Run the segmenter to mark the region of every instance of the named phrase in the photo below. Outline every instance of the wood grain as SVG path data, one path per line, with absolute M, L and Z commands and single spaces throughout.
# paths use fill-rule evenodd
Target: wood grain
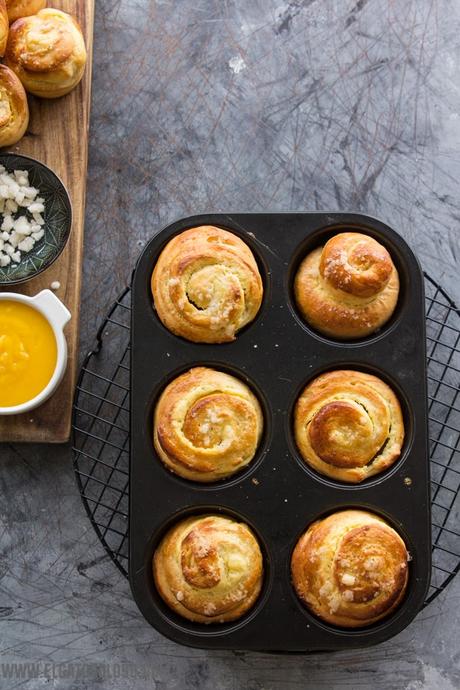
M 39 99 L 29 96 L 31 116 L 28 130 L 24 138 L 10 150 L 37 158 L 53 169 L 62 180 L 70 195 L 73 211 L 73 223 L 70 238 L 64 251 L 55 263 L 45 272 L 24 284 L 14 288 L 16 292 L 32 295 L 49 286 L 54 281 L 59 281 L 60 287 L 56 293 L 72 313 L 72 318 L 66 329 L 69 357 L 67 372 L 57 391 L 44 405 L 26 414 L 0 418 L 0 441 L 61 443 L 68 440 L 71 427 L 71 411 L 78 356 L 79 308 L 82 264 L 88 137 L 90 104 L 92 51 L 94 15 L 94 0 L 56 0 L 52 5 L 75 15 L 79 21 L 83 31 L 88 52 L 88 62 L 83 80 L 75 90 L 65 97 L 55 100 Z

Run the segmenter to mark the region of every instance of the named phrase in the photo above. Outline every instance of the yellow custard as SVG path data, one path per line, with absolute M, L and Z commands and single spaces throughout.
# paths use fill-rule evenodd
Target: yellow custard
M 0 300 L 0 408 L 14 406 L 27 402 L 35 397 L 46 387 L 53 375 L 57 361 L 57 345 L 53 329 L 47 320 L 40 312 L 24 303 L 8 300 Z

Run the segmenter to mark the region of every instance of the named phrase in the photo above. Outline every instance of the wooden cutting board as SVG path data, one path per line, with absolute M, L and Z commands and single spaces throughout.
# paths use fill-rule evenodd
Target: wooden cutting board
M 71 312 L 72 318 L 65 331 L 68 345 L 69 358 L 67 372 L 61 384 L 52 397 L 40 407 L 26 414 L 0 418 L 0 441 L 19 442 L 40 442 L 59 443 L 67 441 L 70 435 L 72 404 L 78 360 L 79 307 L 82 264 L 87 158 L 91 84 L 91 72 L 94 14 L 94 0 L 54 0 L 48 4 L 76 16 L 82 28 L 88 52 L 88 61 L 84 77 L 79 86 L 67 96 L 54 100 L 39 99 L 29 96 L 30 122 L 26 136 L 11 151 L 26 154 L 38 159 L 53 169 L 62 180 L 70 195 L 73 209 L 73 223 L 70 238 L 64 251 L 54 264 L 42 274 L 24 284 L 11 288 L 17 292 L 32 295 L 50 286 L 53 281 L 59 281 L 60 287 L 55 293 L 65 304 Z

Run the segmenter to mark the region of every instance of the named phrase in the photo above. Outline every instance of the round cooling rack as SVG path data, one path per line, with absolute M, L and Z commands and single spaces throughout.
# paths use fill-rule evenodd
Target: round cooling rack
M 112 306 L 97 335 L 95 348 L 87 355 L 79 375 L 73 411 L 73 440 L 74 468 L 82 500 L 96 533 L 107 552 L 124 575 L 128 576 L 129 445 L 130 423 L 129 414 L 131 289 L 127 287 Z M 460 504 L 460 312 L 448 295 L 432 278 L 425 274 L 427 345 L 427 359 L 432 506 L 432 579 L 425 605 L 431 602 L 448 584 L 460 569 L 460 533 L 458 524 Z

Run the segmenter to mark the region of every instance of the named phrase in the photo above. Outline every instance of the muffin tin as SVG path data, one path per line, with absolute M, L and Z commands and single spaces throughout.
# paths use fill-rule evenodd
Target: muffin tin
M 299 652 L 360 647 L 382 642 L 404 629 L 420 610 L 428 590 L 431 568 L 429 469 L 427 437 L 425 323 L 423 278 L 418 261 L 404 240 L 386 224 L 364 215 L 341 213 L 216 214 L 187 217 L 165 228 L 149 242 L 136 265 L 132 293 L 130 499 L 130 583 L 135 600 L 146 619 L 163 634 L 181 644 L 207 648 Z M 403 537 L 411 554 L 409 584 L 403 604 L 389 618 L 363 629 L 351 630 L 330 626 L 309 613 L 296 596 L 290 579 L 290 558 L 297 540 L 313 520 L 330 513 L 348 507 L 364 508 L 384 517 Z M 150 287 L 151 274 L 159 253 L 174 235 L 188 228 L 207 224 L 219 226 L 237 234 L 250 246 L 257 260 L 264 283 L 264 299 L 257 318 L 242 330 L 233 343 L 214 345 L 192 343 L 173 335 L 162 325 L 154 310 Z M 355 486 L 324 478 L 306 465 L 297 450 L 292 431 L 293 406 L 304 386 L 321 372 L 341 368 L 353 368 L 378 375 L 394 389 L 402 405 L 406 435 L 400 459 L 384 473 Z M 204 485 L 179 478 L 168 471 L 156 455 L 153 445 L 153 411 L 160 392 L 174 377 L 196 365 L 210 366 L 230 373 L 245 381 L 259 398 L 264 414 L 264 434 L 254 461 L 239 474 L 214 484 Z M 186 515 L 215 513 L 232 516 L 247 523 L 259 538 L 264 557 L 265 577 L 262 593 L 251 611 L 234 623 L 206 625 L 190 623 L 170 610 L 155 591 L 151 564 L 153 553 L 166 529 Z M 350 229 L 370 235 L 387 247 L 398 270 L 401 283 L 398 305 L 390 321 L 378 332 L 357 341 L 339 342 L 314 332 L 299 315 L 293 297 L 293 279 L 302 257 L 334 234 Z

